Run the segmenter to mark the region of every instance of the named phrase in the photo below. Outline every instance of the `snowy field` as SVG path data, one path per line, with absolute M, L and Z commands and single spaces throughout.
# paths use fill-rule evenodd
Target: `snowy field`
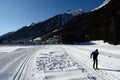
M 0 80 L 120 80 L 120 55 L 120 45 L 114 46 L 107 43 L 103 43 L 103 41 L 93 41 L 91 42 L 87 42 L 79 44 L 73 45 L 51 45 L 31 46 L 0 46 Z M 99 51 L 98 61 L 99 65 L 98 66 L 100 70 L 94 70 L 92 67 L 93 62 L 91 58 L 89 58 L 91 53 L 96 49 L 100 50 Z

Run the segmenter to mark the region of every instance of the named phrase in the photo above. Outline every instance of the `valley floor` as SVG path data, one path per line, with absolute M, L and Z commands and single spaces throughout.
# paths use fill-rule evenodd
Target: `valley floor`
M 120 72 L 120 50 L 120 45 L 115 46 L 105 43 L 104 43 L 101 41 L 92 41 L 94 42 L 89 42 L 80 44 L 72 45 L 51 45 L 31 46 L 0 46 L 0 80 L 120 80 L 120 76 L 119 78 Z M 99 70 L 94 70 L 92 67 L 93 62 L 91 58 L 89 58 L 91 53 L 96 49 L 100 50 L 99 51 L 99 58 L 98 56 L 99 64 Z

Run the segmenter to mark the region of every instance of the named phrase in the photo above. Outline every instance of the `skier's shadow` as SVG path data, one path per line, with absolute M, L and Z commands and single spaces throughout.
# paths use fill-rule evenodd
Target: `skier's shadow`
M 100 68 L 100 70 L 111 71 L 120 72 L 120 70 L 119 70 L 107 69 Z

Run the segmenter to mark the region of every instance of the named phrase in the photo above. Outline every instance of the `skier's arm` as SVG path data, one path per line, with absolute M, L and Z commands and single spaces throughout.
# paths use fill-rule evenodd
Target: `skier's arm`
M 93 52 L 92 52 L 90 56 L 90 58 L 92 58 Z

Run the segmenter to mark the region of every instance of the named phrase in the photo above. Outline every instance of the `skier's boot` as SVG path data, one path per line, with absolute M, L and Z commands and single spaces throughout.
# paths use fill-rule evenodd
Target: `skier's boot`
M 98 66 L 96 69 L 97 70 L 99 70 Z

